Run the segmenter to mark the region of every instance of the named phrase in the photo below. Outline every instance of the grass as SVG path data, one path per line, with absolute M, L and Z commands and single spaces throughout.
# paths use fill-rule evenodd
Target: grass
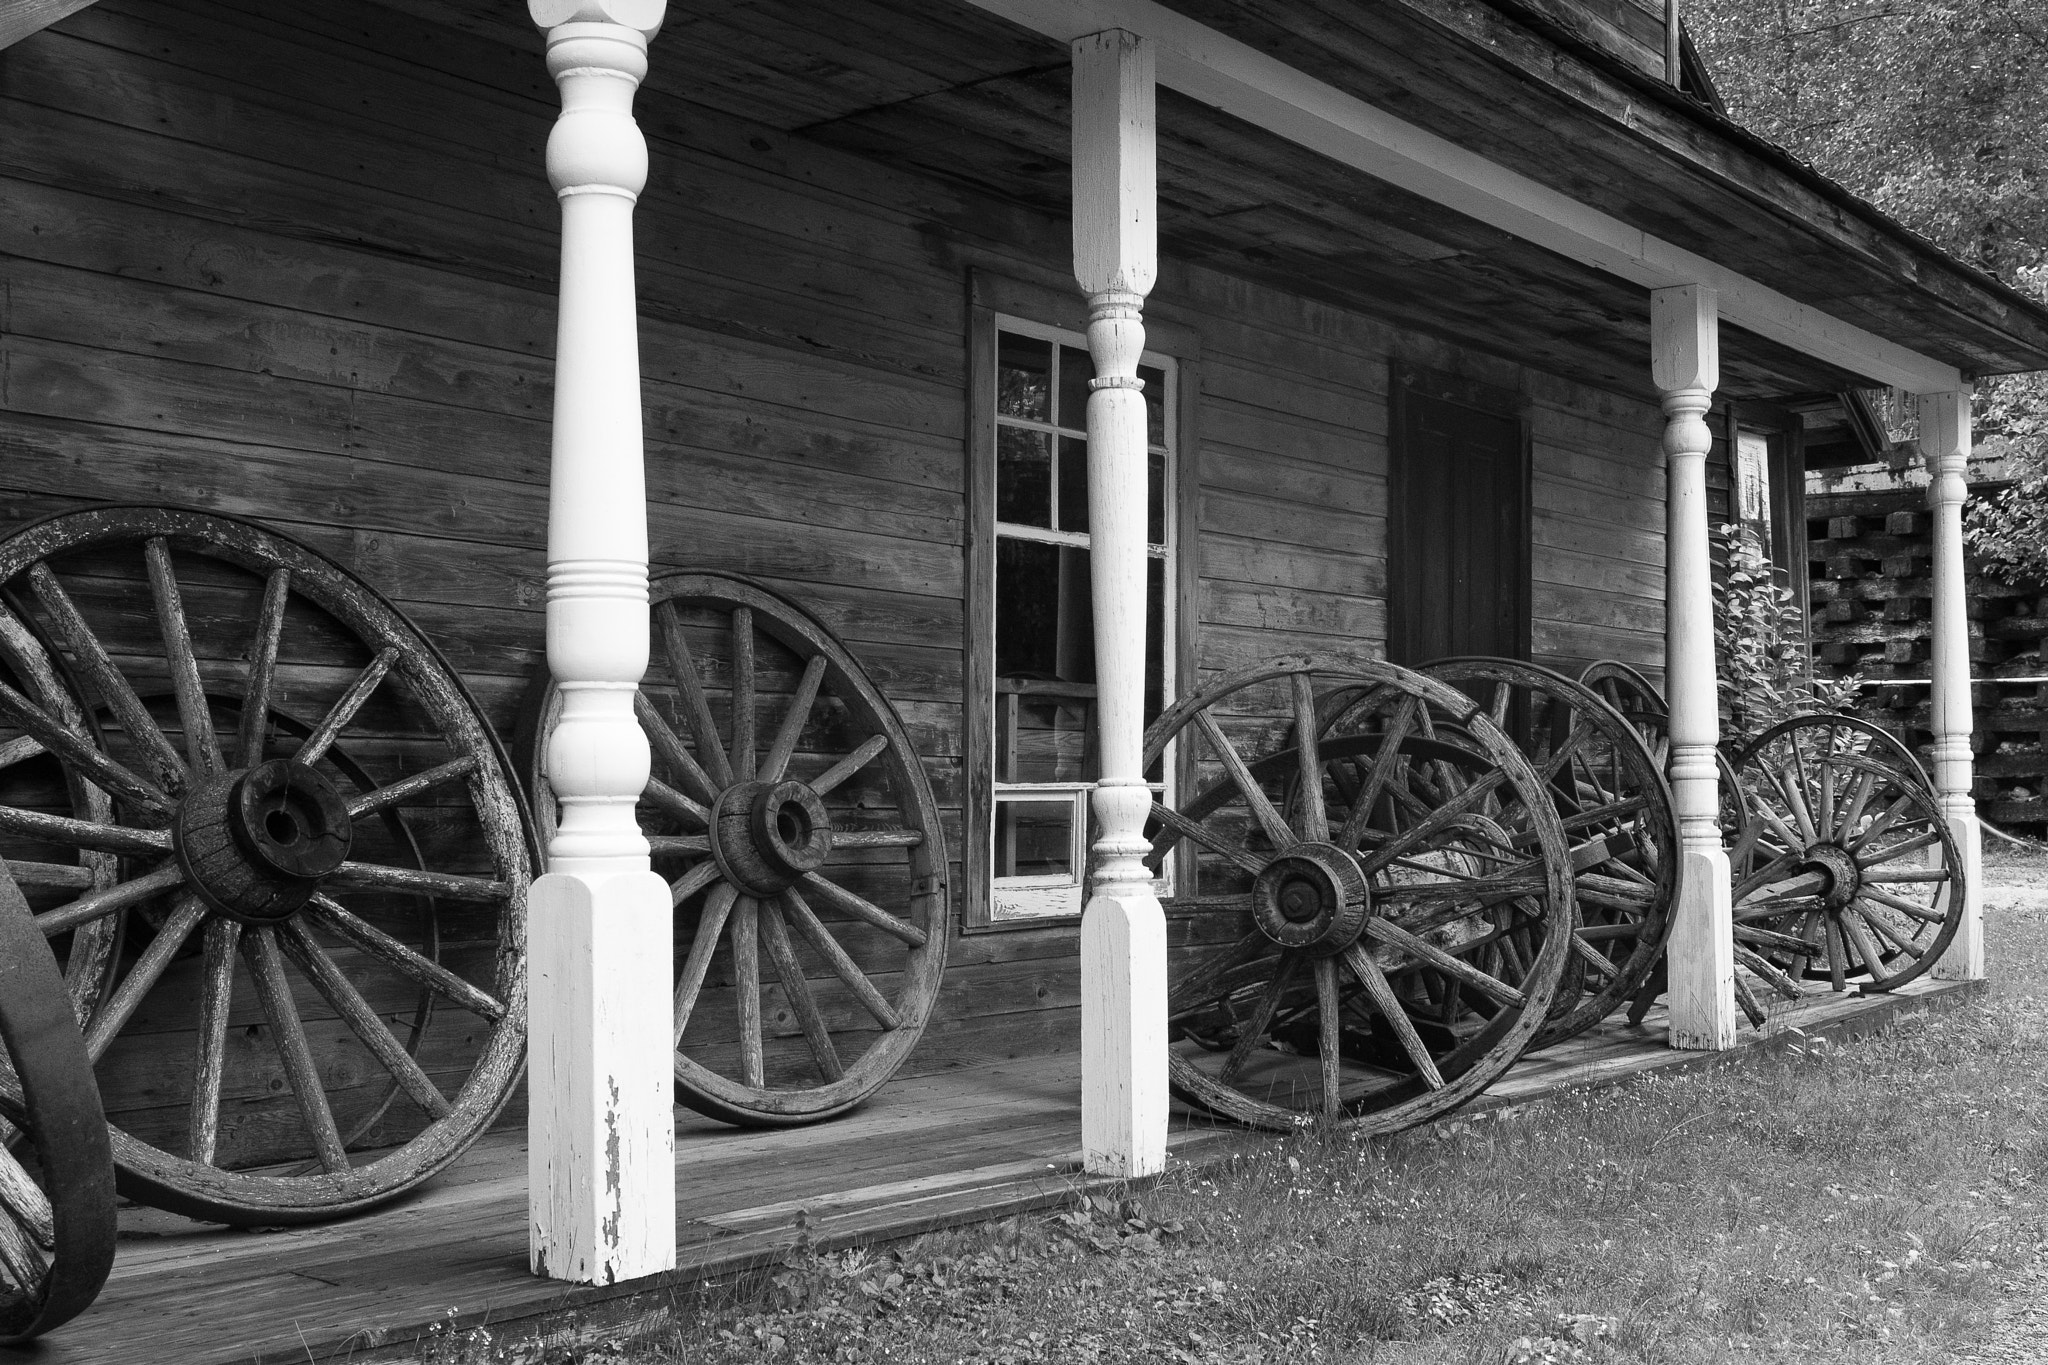
M 1376 1141 L 1282 1140 L 1226 1170 L 1169 1180 L 1129 1199 L 933 1235 L 892 1250 L 799 1255 L 771 1274 L 700 1290 L 677 1326 L 582 1358 L 621 1365 L 747 1362 L 1388 1362 L 1867 1362 L 1955 1360 L 1993 1332 L 2002 1285 L 2048 1252 L 2048 895 L 1990 898 L 1994 988 L 1958 1011 L 1910 1017 L 1860 1042 L 1810 1046 Z M 1989 881 L 2048 890 L 2048 857 L 1995 855 Z

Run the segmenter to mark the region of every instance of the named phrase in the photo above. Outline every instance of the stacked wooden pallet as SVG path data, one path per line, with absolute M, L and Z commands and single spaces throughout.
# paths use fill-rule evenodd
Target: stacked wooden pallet
M 1808 496 L 1811 633 L 1817 667 L 1831 677 L 1857 672 L 1867 681 L 1863 711 L 1920 750 L 1928 743 L 1932 532 L 1919 487 Z M 1981 572 L 1973 560 L 1968 578 L 1970 654 L 1974 676 L 1976 795 L 1980 813 L 1995 823 L 2038 832 L 2048 825 L 2048 654 L 2048 593 L 2040 584 L 2008 582 Z

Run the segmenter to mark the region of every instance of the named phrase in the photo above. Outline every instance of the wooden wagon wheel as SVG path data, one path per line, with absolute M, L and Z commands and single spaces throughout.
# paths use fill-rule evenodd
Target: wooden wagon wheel
M 19 1344 L 64 1324 L 91 1304 L 111 1269 L 116 1245 L 115 1189 L 110 1144 L 97 1090 L 66 985 L 13 877 L 0 867 L 0 1117 L 5 1119 L 8 1140 L 0 1148 L 0 1343 Z
M 898 714 L 847 650 L 811 615 L 758 583 L 730 575 L 684 572 L 651 584 L 656 659 L 640 690 L 637 713 L 651 740 L 655 775 L 637 809 L 658 869 L 669 881 L 676 911 L 675 1074 L 678 1101 L 723 1121 L 754 1127 L 810 1123 L 846 1113 L 881 1087 L 913 1050 L 937 998 L 947 947 L 946 853 L 939 812 L 921 761 Z M 560 704 L 549 684 L 531 747 L 534 798 L 544 839 L 552 835 L 557 807 L 545 783 L 546 750 Z
M 31 659 L 46 637 L 79 681 L 83 714 L 108 718 L 95 743 L 64 715 L 14 687 L 0 687 L 0 715 L 19 729 L 23 754 L 47 754 L 112 804 L 98 817 L 63 816 L 35 806 L 0 806 L 0 836 L 115 862 L 114 875 L 64 881 L 63 865 L 6 855 L 18 875 L 59 883 L 59 897 L 35 916 L 39 929 L 70 952 L 74 1001 L 89 1014 L 85 1044 L 117 1113 L 112 1142 L 120 1188 L 131 1197 L 198 1218 L 241 1223 L 301 1223 L 361 1210 L 419 1184 L 461 1153 L 497 1116 L 516 1082 L 524 1051 L 524 914 L 535 844 L 507 763 L 475 702 L 439 653 L 395 608 L 332 561 L 281 535 L 236 519 L 173 509 L 110 506 L 50 518 L 0 542 L 0 632 Z M 76 970 L 79 929 L 119 924 L 121 945 L 94 973 Z M 418 1036 L 420 992 L 437 997 L 442 1025 Z M 284 704 L 319 718 L 308 733 L 285 722 Z M 412 1013 L 415 1035 L 401 1042 L 385 1019 Z M 163 719 L 144 697 L 170 691 L 174 719 Z M 225 693 L 232 730 L 215 713 Z M 166 1043 L 189 1020 L 190 1038 Z
M 1668 705 L 1662 693 L 1639 670 L 1618 661 L 1599 661 L 1587 666 L 1578 679 L 1636 728 L 1650 750 L 1660 773 L 1668 769 L 1669 743 Z M 1730 847 L 1739 842 L 1750 820 L 1749 797 L 1725 752 L 1715 750 L 1723 840 Z
M 1170 807 L 1154 802 L 1151 865 L 1158 871 L 1181 849 L 1170 913 L 1190 920 L 1182 939 L 1208 946 L 1176 954 L 1169 965 L 1170 1079 L 1181 1098 L 1243 1123 L 1284 1129 L 1321 1121 L 1391 1133 L 1456 1108 L 1498 1078 L 1542 1024 L 1571 951 L 1572 893 L 1567 837 L 1540 774 L 1469 696 L 1418 673 L 1366 660 L 1288 657 L 1221 676 L 1165 712 L 1146 734 L 1148 770 L 1175 740 L 1193 747 L 1193 791 Z M 1364 687 L 1348 713 L 1356 732 L 1324 742 L 1316 713 L 1316 686 Z M 1458 744 L 1432 737 L 1442 727 L 1463 726 L 1471 738 Z
M 1736 768 L 1752 795 L 1754 821 L 1732 858 L 1735 879 L 1733 909 L 1738 963 L 1784 995 L 1796 999 L 1805 980 L 1828 980 L 1834 990 L 1888 991 L 1919 976 L 1937 961 L 1956 933 L 1965 900 L 1964 867 L 1933 789 L 1911 752 L 1875 725 L 1841 714 L 1816 714 L 1785 721 L 1764 732 L 1740 757 Z
M 1492 657 L 1436 660 L 1419 670 L 1473 697 L 1496 726 L 1516 740 L 1546 782 L 1569 839 L 1579 923 L 1574 942 L 1576 955 L 1548 1019 L 1531 1042 L 1531 1050 L 1550 1046 L 1583 1032 L 1635 997 L 1656 966 L 1669 934 L 1681 870 L 1675 816 L 1662 769 L 1636 727 L 1585 686 L 1548 669 L 1520 661 Z M 1352 732 L 1347 712 L 1360 698 L 1359 689 L 1341 689 L 1325 697 L 1319 709 L 1326 741 Z M 1463 742 L 1472 737 L 1462 725 L 1437 728 L 1438 737 Z

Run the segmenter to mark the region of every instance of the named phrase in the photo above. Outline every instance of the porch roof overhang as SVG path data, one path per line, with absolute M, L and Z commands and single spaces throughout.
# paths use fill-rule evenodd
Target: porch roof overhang
M 1963 377 L 2048 366 L 2048 313 L 1992 278 L 1965 266 L 1771 145 L 1508 0 L 1523 24 L 1492 8 L 1443 0 L 1402 0 L 1370 8 L 1358 4 L 1178 0 L 1178 9 L 1148 0 L 967 0 L 1024 27 L 1062 41 L 1111 26 L 1155 39 L 1161 84 L 1357 171 L 1643 289 L 1698 283 L 1718 290 L 1723 319 L 1809 358 L 1914 393 L 1954 388 Z M 1476 100 L 1453 84 L 1447 50 L 1463 44 L 1467 68 L 1493 68 L 1499 83 Z

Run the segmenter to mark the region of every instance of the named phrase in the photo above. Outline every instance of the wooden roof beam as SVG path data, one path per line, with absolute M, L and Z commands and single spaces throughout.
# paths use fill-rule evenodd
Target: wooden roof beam
M 0 0 L 0 49 L 4 49 L 36 33 L 89 6 L 95 0 Z
M 1717 291 L 1723 320 L 1876 382 L 1920 394 L 1955 390 L 1963 381 L 1959 369 L 1809 306 L 1717 262 L 1640 229 L 1378 108 L 1152 0 L 967 0 L 977 7 L 1064 43 L 1112 27 L 1139 33 L 1157 42 L 1159 82 L 1336 161 L 1649 290 L 1697 284 Z

